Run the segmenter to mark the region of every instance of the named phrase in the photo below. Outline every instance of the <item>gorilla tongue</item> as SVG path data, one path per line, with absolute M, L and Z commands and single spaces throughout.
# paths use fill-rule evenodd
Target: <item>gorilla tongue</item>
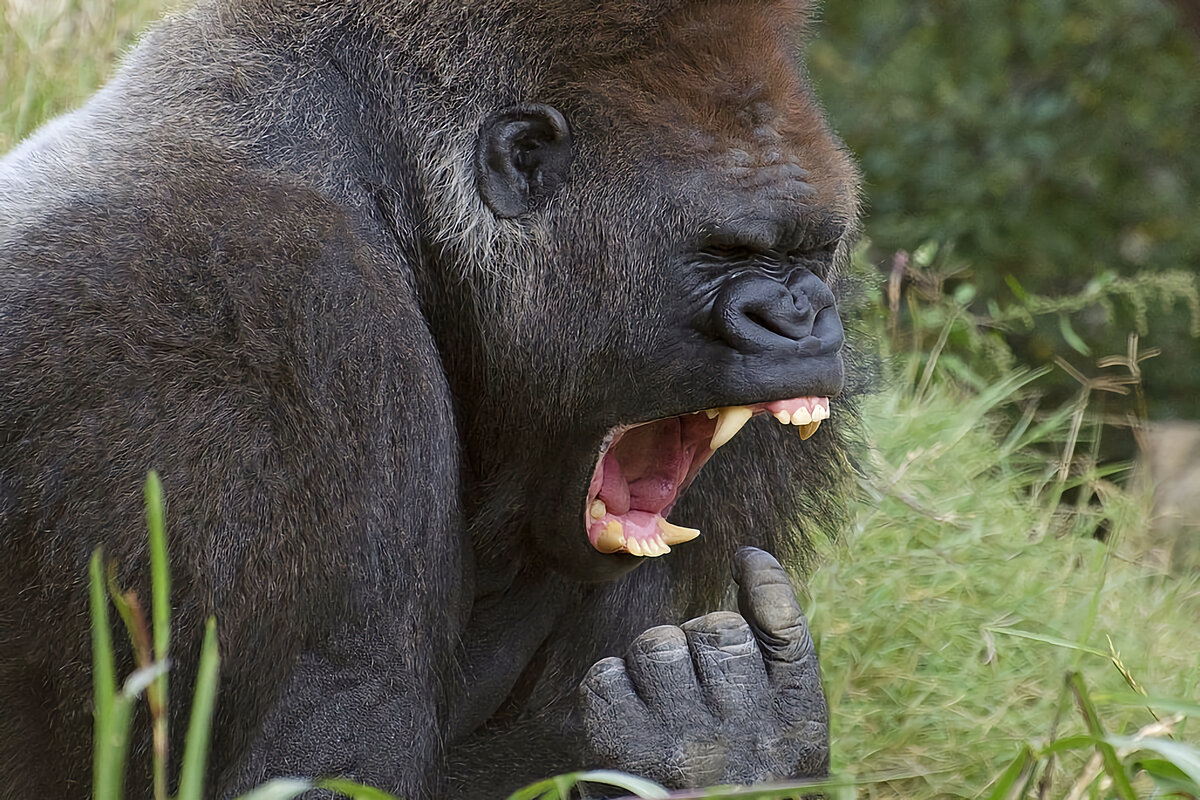
M 766 412 L 785 425 L 796 425 L 802 439 L 808 439 L 829 415 L 829 398 L 804 397 L 746 406 L 736 406 L 673 417 L 613 431 L 590 482 L 585 520 L 589 541 L 601 553 L 624 552 L 639 556 L 660 556 L 670 551 L 670 546 L 696 538 L 701 531 L 672 524 L 664 518 L 713 452 L 728 441 L 755 413 Z

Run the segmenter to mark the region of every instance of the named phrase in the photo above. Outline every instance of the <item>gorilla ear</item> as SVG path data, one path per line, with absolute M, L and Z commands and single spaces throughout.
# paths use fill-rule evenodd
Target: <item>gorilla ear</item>
M 526 104 L 500 111 L 487 119 L 480 135 L 476 163 L 478 187 L 483 200 L 496 215 L 503 218 L 517 217 L 532 210 L 542 198 L 549 196 L 566 178 L 572 156 L 571 134 L 562 113 L 552 107 L 540 104 Z

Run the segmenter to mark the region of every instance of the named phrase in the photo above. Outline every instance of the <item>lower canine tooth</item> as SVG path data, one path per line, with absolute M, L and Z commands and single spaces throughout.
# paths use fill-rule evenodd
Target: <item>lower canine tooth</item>
M 791 418 L 789 413 L 786 409 L 782 409 L 773 416 L 783 425 L 791 425 Z
M 817 431 L 820 426 L 820 421 L 813 421 L 808 424 L 799 426 L 798 429 L 801 439 L 806 440 L 812 436 Z
M 665 544 L 669 546 L 678 544 L 693 540 L 700 535 L 700 531 L 697 529 L 674 525 L 665 519 L 660 517 L 656 523 Z
M 720 409 L 716 427 L 710 443 L 710 449 L 714 451 L 729 441 L 743 427 L 753 414 L 753 410 L 745 406 L 736 406 Z
M 596 549 L 602 553 L 615 553 L 627 544 L 623 531 L 623 527 L 621 522 L 617 520 L 610 520 L 606 525 L 604 530 L 600 535 L 595 545 Z
M 591 504 L 589 512 L 592 518 L 598 520 L 603 518 L 607 512 L 606 504 L 602 500 L 598 499 Z

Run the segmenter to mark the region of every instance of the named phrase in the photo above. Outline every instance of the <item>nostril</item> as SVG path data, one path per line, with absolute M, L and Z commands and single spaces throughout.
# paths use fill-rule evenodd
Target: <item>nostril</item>
M 806 312 L 798 308 L 796 298 L 786 285 L 770 277 L 758 275 L 738 277 L 728 280 L 719 292 L 715 301 L 712 315 L 716 335 L 737 349 L 746 352 L 758 352 L 799 340 L 811 334 L 813 318 L 811 309 Z

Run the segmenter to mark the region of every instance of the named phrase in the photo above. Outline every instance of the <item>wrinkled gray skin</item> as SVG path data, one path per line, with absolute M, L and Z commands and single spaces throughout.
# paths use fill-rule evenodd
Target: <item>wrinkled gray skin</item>
M 212 797 L 228 797 L 273 776 L 344 774 L 414 799 L 500 797 L 524 782 L 570 768 L 617 766 L 678 786 L 822 774 L 827 760 L 826 720 L 815 655 L 786 573 L 760 547 L 797 566 L 808 550 L 799 524 L 835 525 L 859 377 L 833 304 L 856 215 L 855 173 L 822 119 L 794 59 L 803 13 L 790 3 L 588 1 L 210 0 L 149 32 L 111 82 L 80 110 L 52 122 L 0 162 L 0 798 L 89 796 L 90 654 L 85 578 L 90 553 L 101 545 L 121 584 L 149 597 L 140 485 L 152 467 L 165 481 L 173 574 L 173 731 L 182 731 L 204 617 L 217 615 L 223 659 L 209 780 Z M 760 416 L 712 458 L 670 517 L 704 534 L 659 560 L 596 553 L 583 534 L 587 484 L 609 429 L 726 405 L 837 392 L 833 418 L 809 441 Z M 140 719 L 129 778 L 131 796 L 147 796 L 148 737 Z M 720 611 L 734 587 L 738 612 Z

